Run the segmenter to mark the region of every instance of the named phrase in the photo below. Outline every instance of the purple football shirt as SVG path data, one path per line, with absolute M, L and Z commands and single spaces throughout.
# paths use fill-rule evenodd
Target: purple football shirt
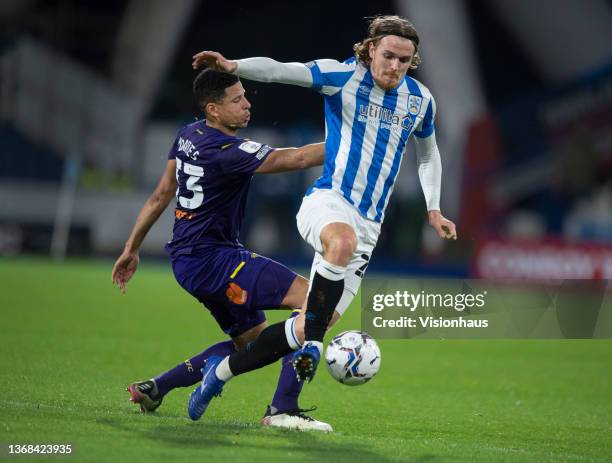
M 216 129 L 206 125 L 205 121 L 198 121 L 180 129 L 167 159 L 176 159 L 176 171 L 178 187 L 173 238 L 165 247 L 171 255 L 178 254 L 206 245 L 218 245 L 240 247 L 239 233 L 244 215 L 247 197 L 253 173 L 273 150 L 271 147 L 238 137 L 227 135 Z

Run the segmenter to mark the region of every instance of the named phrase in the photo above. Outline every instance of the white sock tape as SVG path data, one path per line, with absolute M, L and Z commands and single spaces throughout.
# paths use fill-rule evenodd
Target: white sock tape
M 295 331 L 295 323 L 298 317 L 293 317 L 286 320 L 285 325 L 285 332 L 288 343 L 291 349 L 295 350 L 301 347 L 301 345 Z
M 347 267 L 339 266 L 328 262 L 324 259 L 321 259 L 317 265 L 316 270 L 321 276 L 329 280 L 334 281 L 338 281 L 344 279 Z

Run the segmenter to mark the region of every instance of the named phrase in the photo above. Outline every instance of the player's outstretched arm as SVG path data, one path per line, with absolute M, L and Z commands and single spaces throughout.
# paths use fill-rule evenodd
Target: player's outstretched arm
M 306 87 L 311 87 L 313 84 L 312 74 L 305 64 L 301 63 L 282 63 L 266 57 L 257 57 L 238 60 L 229 60 L 219 53 L 212 51 L 202 51 L 193 56 L 192 68 L 196 69 L 205 65 L 214 69 L 237 74 L 239 76 L 251 80 L 262 82 L 284 83 Z
M 430 225 L 434 228 L 440 237 L 444 239 L 457 239 L 456 227 L 454 223 L 443 216 L 440 211 L 441 169 L 442 171 L 440 154 L 437 145 L 435 133 L 425 138 L 421 138 L 415 137 L 416 155 L 417 160 L 419 177 L 426 201 Z
M 146 235 L 152 226 L 166 208 L 176 192 L 176 162 L 174 159 L 168 161 L 166 168 L 158 185 L 153 193 L 148 199 L 139 214 L 124 248 L 123 252 L 116 261 L 112 270 L 112 282 L 119 287 L 122 293 L 125 293 L 126 284 L 136 272 L 139 260 L 139 249 Z
M 325 156 L 325 143 L 319 143 L 306 145 L 299 148 L 287 148 L 277 149 L 270 153 L 264 161 L 255 172 L 258 173 L 274 173 L 305 169 L 310 167 L 319 166 L 323 164 Z

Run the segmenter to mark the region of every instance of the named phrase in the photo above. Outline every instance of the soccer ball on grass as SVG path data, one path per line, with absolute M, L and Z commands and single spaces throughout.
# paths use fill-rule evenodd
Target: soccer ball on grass
M 327 348 L 325 356 L 327 368 L 332 377 L 343 384 L 352 386 L 363 384 L 368 381 L 378 372 L 381 362 L 381 355 L 379 347 L 373 338 L 366 333 L 359 331 L 346 331 L 339 334 L 332 339 Z

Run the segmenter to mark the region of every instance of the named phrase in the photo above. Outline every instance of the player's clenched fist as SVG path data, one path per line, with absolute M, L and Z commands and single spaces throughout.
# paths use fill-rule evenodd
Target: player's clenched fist
M 454 223 L 443 216 L 439 211 L 433 210 L 429 212 L 429 222 L 432 227 L 436 230 L 440 238 L 456 240 L 457 238 L 456 227 Z

